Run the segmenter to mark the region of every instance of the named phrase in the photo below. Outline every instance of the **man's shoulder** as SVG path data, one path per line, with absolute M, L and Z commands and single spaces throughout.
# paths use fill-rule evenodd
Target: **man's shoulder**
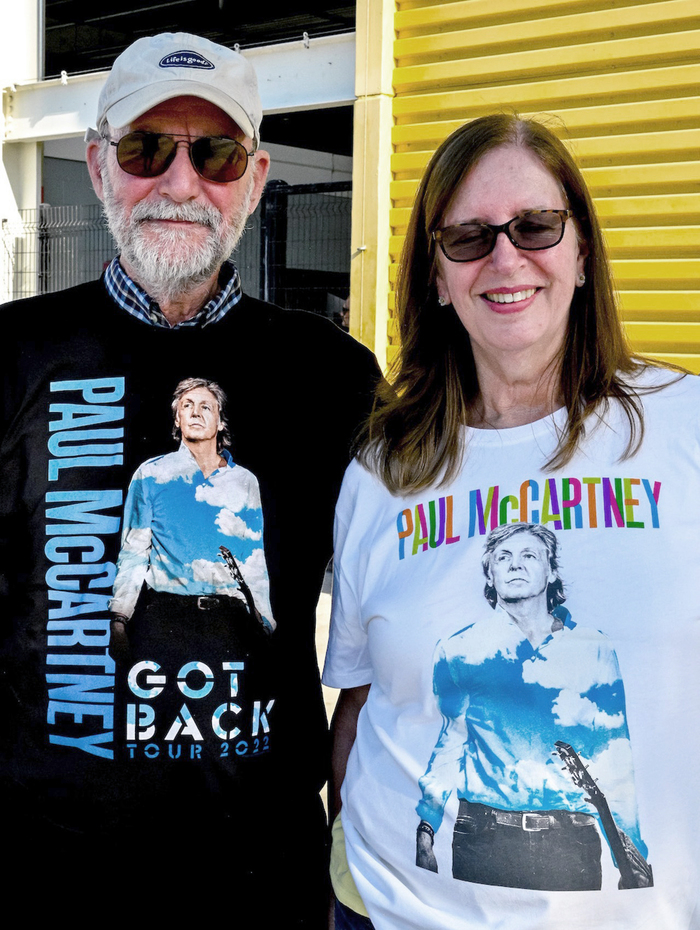
M 97 305 L 102 304 L 110 305 L 111 301 L 104 287 L 102 280 L 98 279 L 66 289 L 45 294 L 22 298 L 5 303 L 0 308 L 5 324 L 12 318 L 13 322 L 12 331 L 36 333 L 39 323 L 42 327 L 50 325 L 52 321 L 57 321 L 62 328 L 66 328 L 69 321 L 86 316 L 93 316 Z
M 101 278 L 68 288 L 44 294 L 21 298 L 5 303 L 0 308 L 4 313 L 13 312 L 39 312 L 52 309 L 57 305 L 64 304 L 68 306 L 81 306 L 86 299 L 96 300 L 101 299 L 110 300 Z
M 438 658 L 455 659 L 474 665 L 481 665 L 488 660 L 497 660 L 512 661 L 523 638 L 523 634 L 500 607 L 493 608 L 484 600 L 474 608 L 475 618 L 465 626 L 441 640 L 438 646 Z
M 133 481 L 142 481 L 146 479 L 154 479 L 156 484 L 166 484 L 175 479 L 191 479 L 198 471 L 197 463 L 191 455 L 179 449 L 153 457 L 141 463 L 134 474 Z
M 305 310 L 288 310 L 271 303 L 244 294 L 241 299 L 236 316 L 239 320 L 265 331 L 262 335 L 275 342 L 281 347 L 294 351 L 298 349 L 312 353 L 321 351 L 331 352 L 336 356 L 358 359 L 363 358 L 369 363 L 374 361 L 373 353 L 367 348 L 327 318 Z

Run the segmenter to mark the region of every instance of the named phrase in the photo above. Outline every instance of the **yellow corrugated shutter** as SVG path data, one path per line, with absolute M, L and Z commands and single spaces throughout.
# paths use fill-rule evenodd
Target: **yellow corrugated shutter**
M 631 4 L 618 0 L 456 0 L 452 2 L 398 1 L 395 15 L 393 129 L 391 236 L 392 279 L 413 197 L 424 166 L 440 141 L 464 121 L 506 107 L 527 115 L 553 115 L 552 126 L 573 150 L 593 193 L 609 245 L 625 323 L 635 348 L 700 371 L 700 3 L 696 0 L 648 0 Z M 395 343 L 395 329 L 389 319 L 389 341 Z

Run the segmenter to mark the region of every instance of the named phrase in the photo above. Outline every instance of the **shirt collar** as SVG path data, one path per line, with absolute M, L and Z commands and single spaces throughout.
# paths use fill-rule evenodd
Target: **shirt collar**
M 235 463 L 228 449 L 223 448 L 219 451 L 219 455 L 224 458 L 227 467 L 235 467 Z M 192 452 L 183 440 L 181 440 L 180 445 L 178 449 L 178 453 L 186 456 L 196 462 L 196 460 Z
M 551 642 L 555 636 L 564 630 L 573 630 L 577 624 L 572 620 L 571 615 L 566 607 L 560 605 L 550 612 L 552 619 L 552 626 L 549 634 L 536 649 L 531 646 L 527 637 L 510 615 L 500 604 L 496 603 L 493 608 L 495 616 L 500 624 L 518 631 L 522 643 L 526 643 L 533 652 L 538 652 Z
M 573 620 L 568 609 L 562 605 L 559 605 L 549 612 L 553 619 L 552 625 L 554 633 L 565 627 L 571 629 L 575 628 L 576 624 Z M 502 622 L 517 625 L 508 612 L 498 602 L 492 608 L 495 614 Z
M 158 305 L 124 270 L 116 256 L 105 270 L 104 281 L 108 292 L 116 304 L 133 316 L 151 325 L 169 329 L 192 327 L 202 328 L 223 318 L 242 296 L 240 277 L 235 265 L 229 261 L 224 262 L 219 275 L 220 290 L 193 318 L 171 326 Z

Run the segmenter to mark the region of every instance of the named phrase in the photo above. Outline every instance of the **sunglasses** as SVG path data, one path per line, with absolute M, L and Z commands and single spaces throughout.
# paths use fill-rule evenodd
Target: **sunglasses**
M 240 179 L 247 169 L 248 160 L 256 153 L 247 151 L 241 143 L 233 139 L 204 136 L 193 138 L 171 134 L 135 131 L 127 134 L 117 141 L 107 140 L 115 147 L 119 166 L 130 175 L 143 178 L 157 177 L 167 171 L 174 160 L 180 143 L 188 146 L 190 161 L 197 174 L 205 180 L 220 183 L 227 183 Z
M 566 220 L 573 216 L 572 211 L 567 209 L 559 210 L 530 210 L 522 213 L 501 225 L 482 223 L 463 223 L 449 226 L 432 232 L 432 239 L 438 243 L 445 257 L 452 262 L 471 262 L 485 257 L 494 249 L 498 234 L 503 231 L 512 244 L 519 249 L 529 251 L 537 251 L 551 248 L 560 243 L 563 238 Z

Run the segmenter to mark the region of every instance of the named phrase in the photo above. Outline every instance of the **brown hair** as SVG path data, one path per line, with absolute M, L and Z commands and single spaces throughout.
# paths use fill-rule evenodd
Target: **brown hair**
M 489 152 L 504 145 L 522 146 L 532 152 L 562 187 L 569 209 L 573 211 L 579 239 L 587 248 L 585 284 L 577 287 L 571 304 L 568 329 L 561 355 L 559 382 L 568 417 L 557 448 L 547 465 L 556 469 L 569 462 L 585 433 L 585 421 L 593 411 L 604 412 L 611 397 L 620 401 L 629 425 L 629 437 L 623 458 L 636 452 L 643 437 L 642 407 L 638 396 L 622 377 L 637 372 L 645 362 L 632 354 L 620 323 L 609 263 L 597 216 L 588 189 L 569 151 L 550 129 L 539 122 L 503 112 L 475 119 L 452 133 L 435 152 L 420 183 L 408 227 L 400 263 L 396 292 L 400 348 L 388 382 L 379 385 L 376 406 L 367 426 L 359 453 L 361 461 L 379 476 L 393 493 L 411 491 L 453 479 L 459 470 L 463 458 L 462 430 L 479 398 L 479 387 L 469 336 L 452 307 L 440 308 L 437 301 L 435 245 L 432 237 L 457 189 L 477 162 Z

